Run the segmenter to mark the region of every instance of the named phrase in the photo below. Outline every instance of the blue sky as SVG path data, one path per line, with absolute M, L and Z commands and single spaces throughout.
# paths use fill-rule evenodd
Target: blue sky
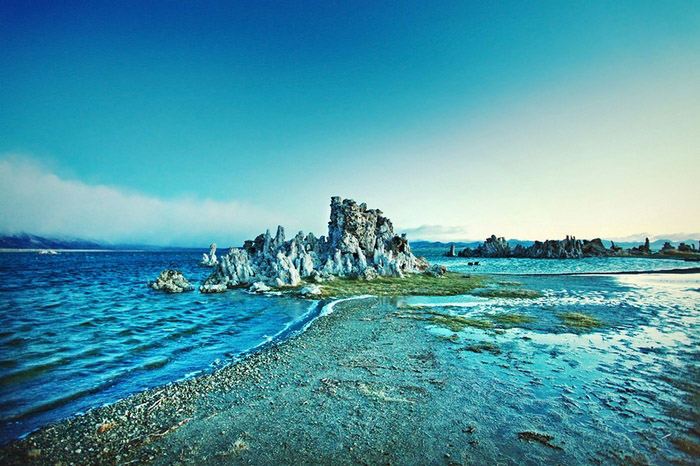
M 330 195 L 352 197 L 383 210 L 414 238 L 477 239 L 492 233 L 510 237 L 552 239 L 570 233 L 582 237 L 697 232 L 700 153 L 700 2 L 687 2 L 167 2 L 4 2 L 0 11 L 0 230 L 174 244 L 235 243 L 276 224 L 324 233 Z

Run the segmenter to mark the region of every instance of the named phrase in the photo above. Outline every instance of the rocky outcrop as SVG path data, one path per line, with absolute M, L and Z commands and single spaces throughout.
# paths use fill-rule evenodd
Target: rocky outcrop
M 216 256 L 217 245 L 213 242 L 210 246 L 210 252 L 208 256 L 205 252 L 202 259 L 199 265 L 205 267 L 214 267 L 218 264 L 218 260 Z
M 600 238 L 596 238 L 592 240 L 583 240 L 581 249 L 584 256 L 589 257 L 595 257 L 606 256 L 610 254 L 611 250 L 607 249 Z
M 563 240 L 547 240 L 543 242 L 537 241 L 531 246 L 526 248 L 520 245 L 517 246 L 513 252 L 513 257 L 517 257 L 539 259 L 576 259 L 584 257 L 581 241 L 568 236 Z
M 425 274 L 429 276 L 438 278 L 444 276 L 447 271 L 446 267 L 438 264 L 432 264 L 425 272 Z
M 611 243 L 610 250 L 612 254 L 617 254 L 623 251 L 623 248 L 615 245 L 614 241 L 611 241 Z
M 449 251 L 445 253 L 445 256 L 448 257 L 457 257 L 456 248 L 454 244 L 453 243 L 450 247 Z
M 662 254 L 676 251 L 676 248 L 671 245 L 670 242 L 665 242 L 660 251 Z
M 511 249 L 505 239 L 493 235 L 475 249 L 466 248 L 457 254 L 461 257 L 495 257 L 568 259 L 590 257 L 618 257 L 641 256 L 652 256 L 657 254 L 652 252 L 648 237 L 644 244 L 628 249 L 617 246 L 612 240 L 610 248 L 606 248 L 600 238 L 581 241 L 572 236 L 568 236 L 563 240 L 536 241 L 533 245 L 526 247 L 519 245 Z M 696 253 L 695 244 L 680 243 L 677 250 L 670 242 L 666 242 L 658 254 L 672 255 L 679 253 Z M 448 251 L 445 256 L 451 256 Z
M 647 255 L 651 254 L 650 243 L 648 238 L 645 238 L 645 244 L 640 246 L 631 248 L 628 252 L 632 255 Z
M 168 269 L 163 271 L 155 281 L 148 283 L 150 287 L 155 290 L 171 293 L 177 293 L 194 290 L 194 286 L 190 284 L 180 271 L 172 270 Z
M 689 253 L 693 253 L 697 251 L 695 248 L 695 245 L 691 243 L 690 245 L 682 242 L 678 245 L 678 248 L 677 248 L 679 252 Z
M 317 297 L 323 294 L 321 287 L 319 285 L 311 284 L 313 285 L 308 285 L 301 288 L 298 293 L 300 296 L 307 297 Z
M 413 256 L 407 237 L 395 235 L 391 221 L 378 209 L 367 209 L 366 204 L 358 204 L 352 199 L 341 200 L 335 196 L 331 200 L 331 211 L 327 237 L 316 238 L 313 234 L 304 235 L 302 231 L 287 241 L 284 228 L 279 226 L 274 237 L 268 232 L 245 242 L 242 248 L 233 248 L 222 258 L 216 269 L 199 289 L 204 292 L 224 291 L 221 289 L 252 285 L 255 281 L 274 287 L 295 286 L 304 278 L 318 283 L 335 276 L 372 279 L 378 276 L 392 276 L 401 277 L 407 273 L 416 273 L 428 268 L 427 260 Z
M 459 257 L 480 257 L 499 258 L 510 257 L 512 254 L 512 250 L 507 241 L 503 237 L 497 238 L 494 234 L 488 239 L 474 250 L 466 248 L 459 253 Z
M 459 253 L 460 257 L 508 258 L 510 257 L 525 258 L 549 258 L 558 259 L 579 258 L 584 257 L 583 244 L 580 240 L 568 236 L 563 240 L 548 240 L 543 242 L 537 241 L 532 245 L 527 247 L 518 244 L 515 248 L 511 248 L 505 238 L 493 235 L 474 250 L 466 248 Z M 602 240 L 598 240 L 589 241 L 587 246 L 590 251 L 607 251 L 602 244 Z

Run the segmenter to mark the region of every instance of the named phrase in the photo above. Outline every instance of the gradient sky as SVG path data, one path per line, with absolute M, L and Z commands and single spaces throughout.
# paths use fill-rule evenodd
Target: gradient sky
M 330 195 L 351 197 L 382 209 L 412 239 L 482 239 L 490 234 L 531 239 L 602 236 L 610 238 L 700 232 L 700 1 L 469 2 L 314 2 L 49 1 L 3 0 L 0 4 L 0 231 L 71 235 L 99 239 L 185 245 L 234 244 L 280 222 L 291 232 L 301 229 L 325 234 Z

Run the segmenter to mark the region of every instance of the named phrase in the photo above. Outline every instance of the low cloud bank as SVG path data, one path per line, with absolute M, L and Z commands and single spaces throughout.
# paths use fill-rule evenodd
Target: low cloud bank
M 422 225 L 418 227 L 398 230 L 402 233 L 406 233 L 409 239 L 415 241 L 419 240 L 430 241 L 447 241 L 468 242 L 473 240 L 468 239 L 468 229 L 463 226 L 426 225 Z
M 25 232 L 45 236 L 67 236 L 121 243 L 143 243 L 161 245 L 200 246 L 216 241 L 222 246 L 235 245 L 269 225 L 275 225 L 282 219 L 279 215 L 250 204 L 234 200 L 223 202 L 206 199 L 161 199 L 110 186 L 92 185 L 77 181 L 63 179 L 33 160 L 21 156 L 8 155 L 0 157 L 0 232 L 6 234 Z

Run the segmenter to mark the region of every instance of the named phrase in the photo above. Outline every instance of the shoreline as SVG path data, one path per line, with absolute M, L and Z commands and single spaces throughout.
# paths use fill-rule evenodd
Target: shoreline
M 78 463 L 120 464 L 150 460 L 142 455 L 139 447 L 152 444 L 155 440 L 173 432 L 194 419 L 184 415 L 195 415 L 202 408 L 195 404 L 197 399 L 215 394 L 223 387 L 230 389 L 244 382 L 260 382 L 259 370 L 273 361 L 280 361 L 280 353 L 289 356 L 288 345 L 295 346 L 321 321 L 336 313 L 336 306 L 376 297 L 366 295 L 327 299 L 328 303 L 317 302 L 318 312 L 297 324 L 296 328 L 284 330 L 276 339 L 266 342 L 239 355 L 228 364 L 210 372 L 205 370 L 191 377 L 171 382 L 165 385 L 146 389 L 110 404 L 97 407 L 66 419 L 58 420 L 21 436 L 0 447 L 0 463 L 22 465 L 28 463 L 35 464 Z M 92 448 L 82 448 L 81 437 L 91 437 L 104 448 L 99 452 Z M 129 424 L 138 426 L 136 432 L 128 428 Z M 61 444 L 59 449 L 48 446 L 57 443 Z M 157 421 L 151 418 L 156 414 L 161 417 Z M 118 419 L 113 422 L 102 422 L 108 419 Z M 120 427 L 128 432 L 120 432 Z M 321 327 L 329 325 L 326 321 Z
M 523 395 L 537 405 L 539 399 L 525 390 L 542 385 L 526 362 L 515 356 L 491 354 L 488 344 L 460 350 L 452 332 L 437 332 L 411 314 L 405 298 L 370 296 L 330 300 L 305 331 L 255 352 L 237 362 L 211 372 L 138 393 L 120 401 L 45 427 L 0 448 L 0 464 L 330 464 L 468 464 L 511 463 L 526 458 L 534 464 L 548 463 L 577 464 L 597 460 L 603 463 L 624 463 L 627 454 L 637 458 L 639 444 L 629 444 L 625 436 L 611 431 L 604 424 L 599 427 L 568 422 L 566 413 L 560 410 L 543 420 L 518 406 Z M 524 387 L 504 385 L 498 374 L 525 374 Z M 670 440 L 660 435 L 648 442 L 661 447 Z M 569 391 L 559 386 L 566 404 Z M 664 453 L 649 460 L 670 459 Z

